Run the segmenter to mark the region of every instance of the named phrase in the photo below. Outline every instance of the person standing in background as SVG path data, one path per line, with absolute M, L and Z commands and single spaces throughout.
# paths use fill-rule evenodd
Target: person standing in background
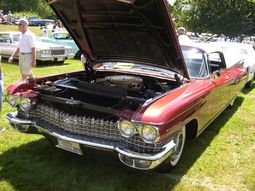
M 219 34 L 221 35 L 217 38 L 217 42 L 225 42 L 226 40 L 226 38 L 224 34 Z
M 179 27 L 177 30 L 178 39 L 180 44 L 184 44 L 185 45 L 193 43 L 192 42 L 188 36 L 186 34 L 186 29 L 183 27 Z
M 29 22 L 25 19 L 21 19 L 19 22 L 19 31 L 22 33 L 20 38 L 19 41 L 18 46 L 11 56 L 8 61 L 8 63 L 12 63 L 13 60 L 15 56 L 19 53 L 19 66 L 22 78 L 22 80 L 24 80 L 28 78 L 32 78 L 33 77 L 32 68 L 36 66 L 36 57 L 35 38 L 36 40 L 34 33 L 31 32 L 28 28 Z
M 87 61 L 86 60 L 85 56 L 82 54 L 81 55 L 81 61 L 84 71 L 85 69 L 85 65 Z
M 48 37 L 48 29 L 46 23 L 43 27 L 42 25 L 41 31 L 42 29 L 42 36 L 44 37 Z
M 7 18 L 7 23 L 11 25 L 12 25 L 12 12 L 10 11 L 8 11 Z

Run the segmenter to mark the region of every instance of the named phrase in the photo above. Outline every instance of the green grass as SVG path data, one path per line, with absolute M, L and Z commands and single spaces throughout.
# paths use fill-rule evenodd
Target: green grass
M 18 32 L 18 25 L 14 25 L 0 24 L 0 31 L 3 32 L 15 31 Z M 40 27 L 36 26 L 30 26 L 29 29 L 37 36 L 41 36 L 42 34 L 42 30 L 41 32 Z
M 55 191 L 60 190 L 67 191 L 74 190 L 103 191 L 137 191 L 165 191 L 176 190 L 180 191 L 187 190 L 195 191 L 214 190 L 239 190 L 237 191 L 255 190 L 255 116 L 254 112 L 255 104 L 255 83 L 252 88 L 244 90 L 237 98 L 233 109 L 227 109 L 195 140 L 187 143 L 181 160 L 177 167 L 165 174 L 160 174 L 153 171 L 149 172 L 139 171 L 131 169 L 120 163 L 115 153 L 87 149 L 83 156 L 79 156 L 53 147 L 40 135 L 32 135 L 20 133 L 10 128 L 5 117 L 7 113 L 14 110 L 4 100 L 3 109 L 0 118 L 0 126 L 7 130 L 0 134 L 0 191 L 10 191 L 14 190 L 23 191 Z M 82 68 L 80 61 L 76 60 L 67 60 L 64 65 L 40 65 L 33 69 L 35 76 L 41 76 L 77 70 Z M 20 76 L 17 61 L 13 64 L 7 64 L 5 60 L 2 65 L 3 69 L 5 87 L 14 82 L 19 80 Z
M 18 25 L 14 25 L 0 24 L 0 31 L 2 32 L 6 32 L 4 31 L 8 32 L 13 31 L 19 32 L 18 27 Z M 40 36 L 42 36 L 42 31 L 39 26 L 29 26 L 29 28 L 35 35 L 39 37 Z M 51 31 L 49 31 L 49 33 L 50 35 Z

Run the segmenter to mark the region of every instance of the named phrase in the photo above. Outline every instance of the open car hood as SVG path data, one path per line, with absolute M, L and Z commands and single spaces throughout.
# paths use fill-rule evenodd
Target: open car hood
M 51 6 L 84 54 L 85 54 L 89 63 L 94 64 L 100 62 L 122 61 L 125 62 L 139 62 L 163 67 L 174 71 L 182 75 L 187 78 L 189 78 L 186 66 L 183 59 L 176 34 L 167 6 L 166 0 L 45 0 Z

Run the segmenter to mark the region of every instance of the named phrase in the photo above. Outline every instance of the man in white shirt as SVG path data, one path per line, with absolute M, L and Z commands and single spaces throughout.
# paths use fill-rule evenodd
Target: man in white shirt
M 33 77 L 32 68 L 36 66 L 36 59 L 35 36 L 28 28 L 29 23 L 28 22 L 26 19 L 21 19 L 19 23 L 19 30 L 22 34 L 19 40 L 18 46 L 11 56 L 8 61 L 10 63 L 12 63 L 14 57 L 19 53 L 19 66 L 22 78 L 22 80 L 24 80 L 28 78 L 28 77 L 31 78 Z
M 217 42 L 225 42 L 226 40 L 226 38 L 224 34 L 222 34 L 217 38 Z
M 181 44 L 186 45 L 188 45 L 192 43 L 192 42 L 188 36 L 186 34 L 186 29 L 183 27 L 179 27 L 177 30 L 178 39 L 180 44 L 183 45 Z

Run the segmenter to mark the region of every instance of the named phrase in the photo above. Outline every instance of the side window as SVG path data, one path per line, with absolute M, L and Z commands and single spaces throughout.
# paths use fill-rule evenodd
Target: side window
M 211 73 L 215 71 L 221 71 L 221 70 L 226 68 L 226 65 L 224 57 L 222 52 L 211 52 L 213 53 L 209 53 L 208 57 L 209 61 L 209 66 Z

